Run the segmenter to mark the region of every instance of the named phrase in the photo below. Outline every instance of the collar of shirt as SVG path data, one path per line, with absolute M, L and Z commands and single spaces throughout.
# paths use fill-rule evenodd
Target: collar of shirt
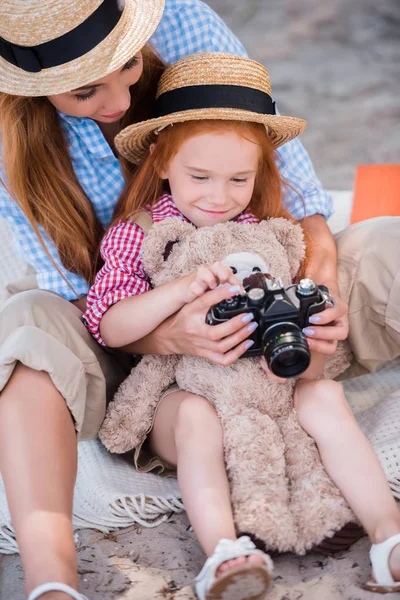
M 115 157 L 100 128 L 94 120 L 87 117 L 79 117 L 71 116 L 57 110 L 58 115 L 64 132 L 68 138 L 71 158 L 74 158 L 74 153 L 79 151 L 78 144 L 74 145 L 74 137 L 71 133 L 75 134 L 82 144 L 83 142 L 88 151 L 97 158 L 102 159 Z

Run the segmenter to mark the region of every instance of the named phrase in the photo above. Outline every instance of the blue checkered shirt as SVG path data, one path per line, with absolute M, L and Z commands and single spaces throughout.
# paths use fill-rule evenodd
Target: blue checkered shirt
M 104 227 L 108 226 L 116 202 L 122 190 L 124 183 L 119 162 L 109 147 L 96 123 L 92 119 L 72 117 L 60 113 L 60 123 L 68 142 L 73 165 L 79 182 L 92 202 L 97 215 Z M 200 0 L 166 0 L 166 8 L 161 22 L 151 41 L 162 58 L 168 63 L 174 62 L 183 56 L 201 51 L 220 51 L 246 56 L 245 49 L 214 11 Z M 59 294 L 69 300 L 88 293 L 89 286 L 83 278 L 64 270 L 54 244 L 42 229 L 43 238 L 52 257 L 69 282 L 71 287 L 61 277 L 44 251 L 24 214 L 0 185 L 0 216 L 5 218 L 14 234 L 16 250 L 21 257 L 36 270 L 39 287 Z M 302 194 L 303 200 L 289 188 L 285 193 L 285 204 L 290 213 L 298 219 L 318 213 L 328 218 L 331 213 L 331 198 L 323 191 L 307 153 L 298 139 L 284 145 L 277 153 L 281 175 Z

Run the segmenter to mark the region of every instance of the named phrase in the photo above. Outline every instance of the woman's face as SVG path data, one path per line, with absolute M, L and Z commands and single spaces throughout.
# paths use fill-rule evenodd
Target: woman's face
M 143 67 L 142 54 L 138 53 L 124 65 L 121 69 L 93 82 L 72 91 L 48 97 L 49 101 L 62 112 L 69 115 L 79 117 L 88 117 L 98 122 L 105 123 L 112 123 L 120 120 L 131 105 L 130 87 L 138 81 L 142 73 Z

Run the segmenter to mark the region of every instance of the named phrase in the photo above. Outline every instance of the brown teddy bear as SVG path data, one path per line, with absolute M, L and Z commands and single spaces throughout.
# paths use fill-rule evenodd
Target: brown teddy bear
M 316 445 L 300 426 L 293 405 L 294 379 L 279 384 L 267 378 L 260 366 L 260 358 L 242 358 L 229 367 L 218 366 L 202 358 L 187 356 L 149 356 L 144 357 L 121 386 L 110 405 L 99 438 L 110 452 L 125 453 L 143 442 L 152 426 L 155 411 L 162 393 L 175 381 L 180 388 L 206 398 L 215 406 L 223 427 L 225 456 L 235 520 L 238 531 L 248 533 L 261 540 L 269 550 L 304 552 L 356 519 L 341 494 L 324 470 Z M 193 225 L 171 217 L 151 227 L 144 243 L 143 260 L 153 286 L 158 286 L 176 278 L 190 274 L 203 265 L 208 265 L 234 254 L 245 252 L 256 253 L 254 271 L 273 278 L 280 277 L 285 286 L 292 284 L 305 253 L 301 227 L 281 218 L 271 219 L 255 224 L 240 224 L 232 222 L 196 229 Z M 329 376 L 337 375 L 349 365 L 349 353 L 346 348 L 335 355 L 328 366 Z M 250 274 L 244 271 L 241 278 Z

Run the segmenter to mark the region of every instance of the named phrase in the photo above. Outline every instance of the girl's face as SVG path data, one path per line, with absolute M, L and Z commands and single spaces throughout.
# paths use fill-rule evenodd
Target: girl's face
M 142 54 L 138 53 L 119 70 L 80 88 L 61 94 L 47 97 L 55 107 L 66 114 L 78 117 L 88 117 L 98 122 L 105 123 L 112 123 L 120 120 L 131 105 L 130 87 L 138 81 L 142 73 L 143 67 Z
M 159 175 L 164 179 L 168 179 L 174 201 L 180 211 L 197 227 L 209 226 L 234 219 L 248 206 L 252 197 L 260 156 L 260 149 L 257 144 L 242 137 L 232 130 L 224 133 L 205 133 L 191 137 L 183 143 L 165 171 Z

